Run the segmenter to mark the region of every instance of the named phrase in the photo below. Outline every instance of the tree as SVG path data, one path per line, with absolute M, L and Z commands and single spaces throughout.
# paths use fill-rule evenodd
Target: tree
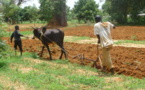
M 127 17 L 127 15 L 131 15 L 131 18 L 134 23 L 136 23 L 140 22 L 140 18 L 139 20 L 140 17 L 138 17 L 138 14 L 143 10 L 145 5 L 145 1 L 143 0 L 137 1 L 139 0 L 106 0 L 105 4 L 103 6 L 104 11 L 108 12 L 112 18 L 112 19 L 116 21 L 120 24 L 126 24 L 128 22 Z
M 103 5 L 103 9 L 105 9 L 105 11 L 106 11 L 111 15 L 112 19 L 117 21 L 117 22 L 121 24 L 125 24 L 127 21 L 128 6 L 128 2 L 127 4 L 128 0 L 107 0 L 104 6 Z
M 48 22 L 48 25 L 54 25 L 63 26 L 67 26 L 66 11 L 66 0 L 40 0 L 40 8 L 41 20 L 44 20 Z
M 38 14 L 39 10 L 34 6 L 28 6 L 21 10 L 20 14 L 19 12 L 19 16 L 21 16 L 21 20 L 24 21 L 37 21 L 35 20 L 39 19 L 39 12 Z
M 97 15 L 98 11 L 99 13 L 98 6 L 95 2 L 94 0 L 79 0 L 79 1 L 75 3 L 74 8 L 74 13 L 75 13 L 78 20 L 79 21 L 83 20 L 86 24 L 87 21 L 94 21 L 94 16 Z
M 141 23 L 141 19 L 139 18 L 142 18 L 137 15 L 139 14 L 145 9 L 144 5 L 145 7 L 145 1 L 143 0 L 137 1 L 139 0 L 135 0 L 131 2 L 130 0 L 131 5 L 130 3 L 130 6 L 131 7 L 130 10 L 131 18 L 133 22 L 133 23 L 140 24 Z
M 17 22 L 19 19 L 18 20 L 19 17 L 18 16 L 20 8 L 17 6 L 13 4 L 7 3 L 5 3 L 3 9 L 3 13 L 5 20 L 5 21 L 9 21 L 9 19 L 11 19 L 13 24 Z
M 74 15 L 72 8 L 71 10 L 69 6 L 68 5 L 66 10 L 67 14 L 67 20 L 69 21 L 75 18 L 75 13 Z
M 5 21 L 9 21 L 11 18 L 12 24 L 14 24 L 21 20 L 21 16 L 19 15 L 23 14 L 21 12 L 21 8 L 18 6 L 23 2 L 28 0 L 4 0 L 0 2 L 1 6 L 2 6 L 2 10 L 5 20 Z
M 17 2 L 18 7 L 19 6 L 23 3 L 29 1 L 27 0 L 17 0 Z M 15 1 L 16 1 L 16 0 L 13 0 Z
M 3 6 L 4 2 L 8 2 L 10 4 L 15 4 L 15 5 L 19 6 L 23 3 L 29 1 L 27 0 L 2 0 L 4 1 L 1 0 L 0 2 Z

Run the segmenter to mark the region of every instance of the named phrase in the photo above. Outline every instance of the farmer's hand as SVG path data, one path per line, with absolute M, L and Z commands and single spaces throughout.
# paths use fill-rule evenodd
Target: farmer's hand
M 28 35 L 27 37 L 26 35 L 26 39 L 29 39 Z
M 30 37 L 27 36 L 23 36 L 27 39 Z
M 33 36 L 32 39 L 35 39 L 35 36 Z

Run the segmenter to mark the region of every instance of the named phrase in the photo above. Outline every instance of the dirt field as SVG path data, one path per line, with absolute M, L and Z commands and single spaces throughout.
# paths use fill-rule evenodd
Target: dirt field
M 145 30 L 145 26 L 117 26 L 115 30 L 114 28 L 112 31 L 112 35 L 113 39 L 118 40 L 130 40 L 134 39 L 139 40 L 145 40 L 145 34 L 144 36 Z M 97 38 L 96 37 L 93 33 L 93 26 L 81 26 L 77 27 L 67 28 L 63 28 L 61 29 L 65 31 L 65 35 L 68 36 L 88 36 L 93 38 Z
M 141 48 L 123 47 L 115 46 L 112 50 L 111 52 L 113 63 L 115 66 L 115 72 L 119 74 L 123 74 L 127 76 L 131 76 L 139 78 L 144 78 L 145 76 L 145 48 Z M 95 60 L 97 58 L 96 51 L 96 45 L 92 44 L 85 44 L 71 43 L 65 42 L 64 45 L 65 49 L 69 52 L 69 58 L 67 58 L 71 61 L 69 62 L 81 64 L 80 60 L 78 59 L 71 59 L 75 56 L 80 54 L 84 54 L 85 58 L 91 59 Z M 117 27 L 114 31 L 113 29 L 112 35 L 114 39 L 120 39 L 125 40 L 132 39 L 133 36 L 137 37 L 134 39 L 139 40 L 144 40 L 145 38 L 144 33 L 145 31 L 143 26 L 138 27 L 134 26 L 119 26 L 121 27 Z M 93 34 L 93 27 L 91 26 L 82 26 L 80 27 L 76 27 L 62 28 L 62 30 L 64 30 L 66 36 L 84 36 L 95 37 Z M 23 41 L 23 45 L 24 51 L 33 52 L 37 52 L 39 55 L 41 50 L 42 45 L 40 41 L 39 40 L 25 39 Z M 50 48 L 51 48 L 52 58 L 54 59 L 58 59 L 60 54 L 60 50 L 58 46 L 54 45 L 51 45 Z M 49 56 L 46 49 L 45 50 L 44 54 L 42 58 L 49 59 Z M 87 60 L 85 60 L 82 62 L 86 65 L 92 65 L 92 62 Z M 8 41 L 10 40 L 7 40 L 9 45 L 14 46 Z M 7 39 L 9 38 L 5 38 L 5 40 Z

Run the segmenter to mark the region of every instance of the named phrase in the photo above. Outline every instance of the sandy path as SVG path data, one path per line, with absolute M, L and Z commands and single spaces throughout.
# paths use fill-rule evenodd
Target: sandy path
M 72 41 L 71 40 L 69 41 L 66 42 L 72 42 L 84 44 L 97 44 L 97 38 L 89 38 L 91 39 L 80 40 Z M 127 47 L 142 48 L 145 48 L 145 45 L 144 44 L 140 44 L 126 43 L 121 43 L 119 44 L 114 44 L 114 46 L 118 46 Z M 65 36 L 65 40 L 66 39 L 72 38 L 71 39 L 74 37 L 72 36 Z M 118 42 L 120 40 L 113 40 L 114 42 Z

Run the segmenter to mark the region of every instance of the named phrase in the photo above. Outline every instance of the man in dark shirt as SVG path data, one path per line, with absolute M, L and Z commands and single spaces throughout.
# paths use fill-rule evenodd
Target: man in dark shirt
M 14 43 L 15 55 L 16 55 L 17 46 L 18 46 L 21 53 L 21 57 L 22 55 L 22 42 L 20 37 L 23 36 L 23 35 L 19 33 L 19 26 L 15 26 L 15 31 L 12 33 L 11 38 L 11 44 L 12 42 L 13 37 L 14 39 Z

